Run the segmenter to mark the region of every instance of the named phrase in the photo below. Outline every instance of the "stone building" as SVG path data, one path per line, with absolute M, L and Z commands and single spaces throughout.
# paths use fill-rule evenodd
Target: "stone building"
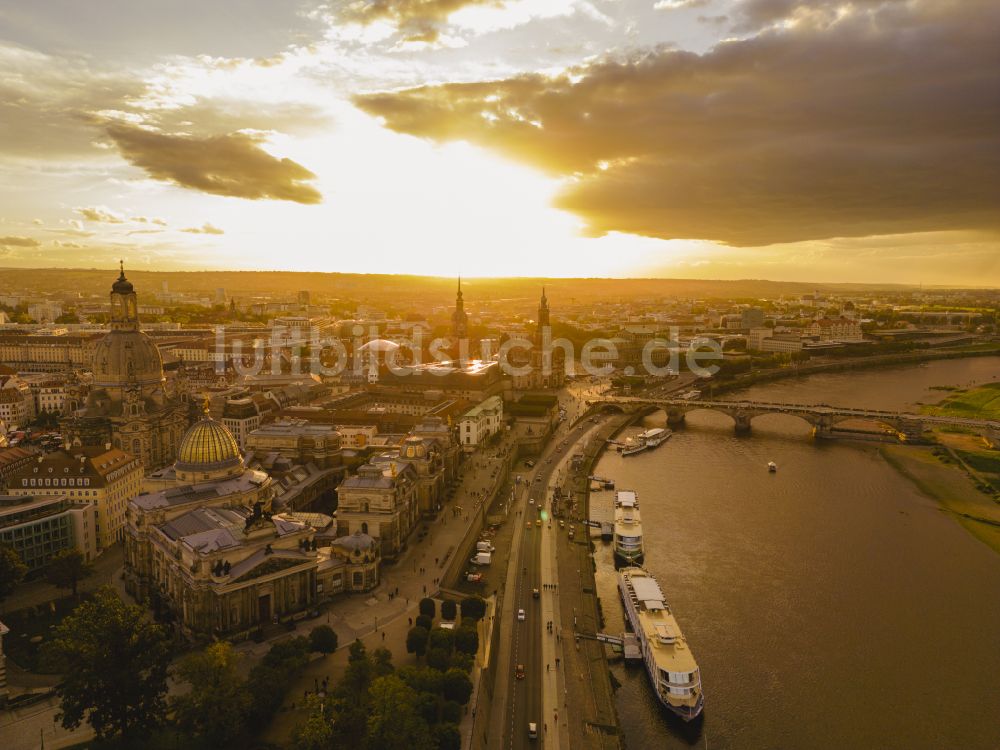
M 357 474 L 347 477 L 338 487 L 337 535 L 347 536 L 360 532 L 374 538 L 379 544 L 381 556 L 385 559 L 395 559 L 402 550 L 419 517 L 419 507 L 417 493 L 417 474 L 412 465 L 406 462 L 389 462 L 387 466 L 370 463 L 360 467 Z
M 564 386 L 566 373 L 565 350 L 561 347 L 551 345 L 551 328 L 549 304 L 543 287 L 530 348 L 519 346 L 510 348 L 507 359 L 512 367 L 511 377 L 512 385 L 515 390 L 529 390 L 558 389 Z
M 379 554 L 371 539 L 351 543 L 339 539 L 332 517 L 316 513 L 271 513 L 275 486 L 268 473 L 247 468 L 232 433 L 207 415 L 185 434 L 174 465 L 151 476 L 147 481 L 148 491 L 135 498 L 129 507 L 125 555 L 125 588 L 138 598 L 173 612 L 183 635 L 193 638 L 223 637 L 238 640 L 276 622 L 303 617 L 321 599 L 343 591 L 366 591 L 378 583 Z
M 86 446 L 70 446 L 60 450 L 35 456 L 34 460 L 11 473 L 8 480 L 8 490 L 11 495 L 64 496 L 72 503 L 93 506 L 93 529 L 97 551 L 102 551 L 125 538 L 124 528 L 128 502 L 141 492 L 143 480 L 143 467 L 138 458 L 117 448 Z
M 63 421 L 63 434 L 84 445 L 99 446 L 109 443 L 138 457 L 149 472 L 172 463 L 181 438 L 189 425 L 192 409 L 186 391 L 178 384 L 168 392 L 160 352 L 152 340 L 139 329 L 137 294 L 122 270 L 111 291 L 111 330 L 95 345 L 92 366 L 93 376 L 89 386 L 72 390 L 66 397 L 67 415 Z

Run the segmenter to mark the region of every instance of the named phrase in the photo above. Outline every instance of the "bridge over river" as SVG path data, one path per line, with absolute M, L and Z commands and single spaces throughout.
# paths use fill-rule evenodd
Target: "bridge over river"
M 812 426 L 814 435 L 819 438 L 830 438 L 860 432 L 839 427 L 842 423 L 863 421 L 878 424 L 894 432 L 900 440 L 919 441 L 924 431 L 932 427 L 957 427 L 975 431 L 994 443 L 1000 442 L 1000 422 L 988 420 L 825 405 L 795 404 L 740 400 L 712 400 L 671 398 L 646 398 L 639 396 L 609 396 L 589 402 L 592 411 L 612 407 L 625 412 L 639 412 L 660 409 L 666 413 L 668 424 L 675 427 L 684 423 L 686 413 L 698 410 L 710 410 L 725 413 L 733 419 L 736 433 L 750 433 L 753 419 L 768 414 L 785 414 L 801 418 Z

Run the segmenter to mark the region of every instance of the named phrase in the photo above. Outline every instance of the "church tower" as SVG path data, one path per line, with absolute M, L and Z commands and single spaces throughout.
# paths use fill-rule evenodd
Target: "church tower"
M 139 331 L 139 325 L 137 307 L 137 297 L 132 283 L 127 280 L 124 272 L 123 261 L 120 261 L 120 275 L 114 283 L 110 294 L 111 310 L 111 329 L 117 331 Z
M 455 310 L 452 315 L 452 337 L 457 340 L 467 339 L 468 335 L 468 317 L 465 311 L 464 306 L 463 294 L 461 287 L 461 276 L 458 281 Z
M 550 326 L 550 311 L 548 301 L 545 292 L 544 285 L 543 288 L 538 310 L 536 328 L 536 336 L 540 342 L 545 328 Z

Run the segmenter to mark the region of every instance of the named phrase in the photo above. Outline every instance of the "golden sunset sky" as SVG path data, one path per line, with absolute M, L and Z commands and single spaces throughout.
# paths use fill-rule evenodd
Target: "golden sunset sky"
M 992 0 L 356 0 L 345 2 L 236 0 L 4 0 L 0 5 L 0 267 L 110 267 L 122 256 L 130 267 L 155 269 L 266 269 L 455 275 L 643 276 L 1000 285 L 1000 3 Z

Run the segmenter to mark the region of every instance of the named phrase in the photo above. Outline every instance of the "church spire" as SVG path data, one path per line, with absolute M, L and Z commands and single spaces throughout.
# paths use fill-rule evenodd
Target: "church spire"
M 456 339 L 465 339 L 468 335 L 468 317 L 464 309 L 464 304 L 463 293 L 461 287 L 461 276 L 459 276 L 457 289 L 455 309 L 452 316 L 452 336 Z

